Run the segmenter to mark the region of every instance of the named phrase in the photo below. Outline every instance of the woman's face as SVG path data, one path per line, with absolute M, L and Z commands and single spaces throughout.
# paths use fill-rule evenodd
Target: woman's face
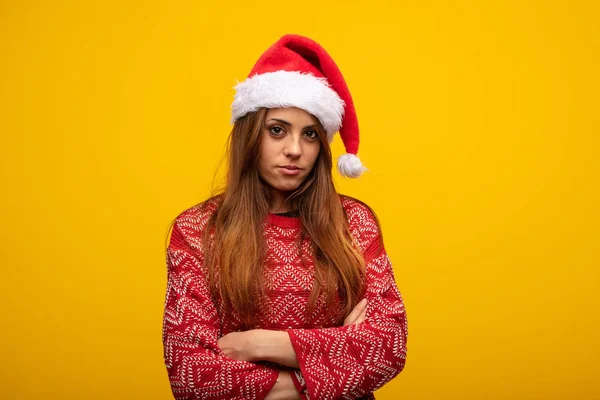
M 293 191 L 300 186 L 312 169 L 319 154 L 321 144 L 311 114 L 301 109 L 293 107 L 269 109 L 266 115 L 265 126 L 262 134 L 258 164 L 259 173 L 263 180 L 276 191 L 283 192 Z

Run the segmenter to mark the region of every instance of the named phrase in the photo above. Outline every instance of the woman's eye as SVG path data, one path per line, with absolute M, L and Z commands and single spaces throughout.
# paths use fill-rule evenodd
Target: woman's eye
M 282 132 L 282 128 L 277 126 L 272 126 L 274 127 L 269 128 L 269 131 L 274 134 L 277 135 L 278 135 Z
M 317 139 L 318 137 L 318 135 L 316 131 L 308 131 L 304 133 L 310 138 L 308 139 Z

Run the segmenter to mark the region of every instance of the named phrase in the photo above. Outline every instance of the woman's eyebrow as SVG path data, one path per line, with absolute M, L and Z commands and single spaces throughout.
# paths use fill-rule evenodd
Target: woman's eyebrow
M 273 120 L 281 123 L 285 125 L 289 126 L 293 125 L 289 122 L 281 119 L 276 118 L 272 118 L 269 120 Z M 303 129 L 312 128 L 316 127 L 315 126 L 314 123 L 313 125 L 309 125 L 304 127 Z

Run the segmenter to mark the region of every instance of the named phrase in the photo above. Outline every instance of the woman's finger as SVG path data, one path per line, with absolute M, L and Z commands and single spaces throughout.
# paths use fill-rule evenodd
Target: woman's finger
M 350 325 L 354 323 L 363 311 L 366 309 L 367 301 L 368 300 L 364 299 L 357 304 L 346 318 L 344 321 L 344 326 Z
M 355 321 L 354 323 L 356 324 L 361 323 L 366 319 L 367 308 L 366 305 L 358 317 Z

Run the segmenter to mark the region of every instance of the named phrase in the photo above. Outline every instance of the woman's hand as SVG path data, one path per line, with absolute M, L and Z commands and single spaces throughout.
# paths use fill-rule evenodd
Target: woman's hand
M 346 318 L 343 325 L 344 326 L 361 323 L 365 320 L 367 308 L 367 299 L 365 298 L 358 303 Z
M 255 330 L 248 330 L 250 331 L 234 332 L 229 333 L 218 339 L 218 345 L 227 357 L 237 360 L 244 361 L 253 361 L 253 351 L 256 347 L 255 340 Z
M 227 357 L 237 360 L 253 362 L 260 361 L 269 361 L 283 365 L 292 368 L 299 368 L 298 361 L 288 333 L 284 331 L 279 331 L 259 329 L 239 332 L 231 332 L 218 339 L 218 346 Z

